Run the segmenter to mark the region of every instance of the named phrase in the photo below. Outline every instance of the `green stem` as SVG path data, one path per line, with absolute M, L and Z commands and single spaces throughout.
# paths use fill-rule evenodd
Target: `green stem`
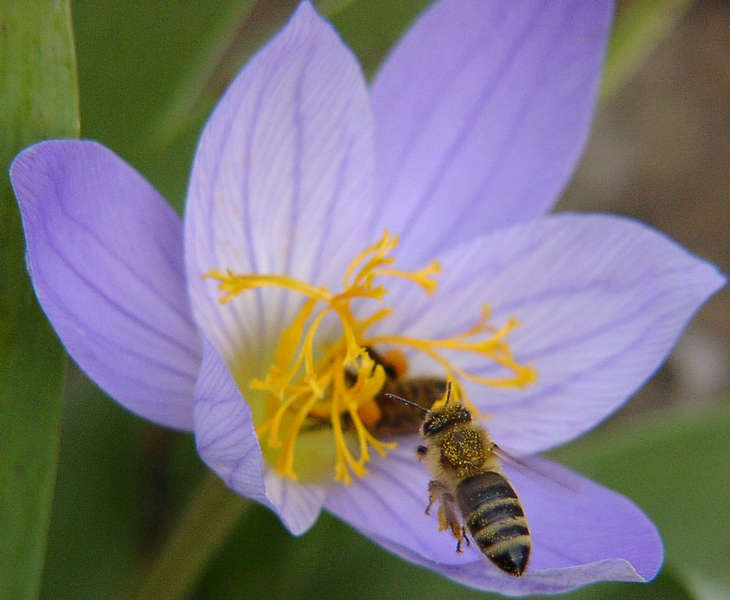
M 141 584 L 131 597 L 136 599 L 173 600 L 185 597 L 198 581 L 209 561 L 244 514 L 253 504 L 229 490 L 215 474 L 210 471 L 183 512 L 175 528 L 169 535 L 148 571 L 143 575 Z

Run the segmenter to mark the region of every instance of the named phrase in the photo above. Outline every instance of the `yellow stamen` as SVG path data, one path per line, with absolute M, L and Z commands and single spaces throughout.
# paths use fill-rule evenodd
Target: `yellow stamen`
M 434 279 L 429 279 L 430 276 L 439 274 L 441 271 L 441 266 L 436 260 L 419 271 L 411 272 L 394 269 L 377 269 L 374 273 L 375 276 L 389 276 L 398 277 L 411 280 L 420 285 L 429 295 L 433 295 L 437 288 L 437 283 Z
M 284 275 L 238 274 L 230 270 L 208 272 L 203 277 L 217 280 L 221 304 L 226 304 L 242 293 L 258 288 L 269 287 L 284 288 L 306 299 L 293 319 L 281 332 L 268 372 L 263 379 L 251 379 L 249 387 L 267 393 L 268 417 L 256 427 L 260 440 L 276 452 L 270 460 L 280 474 L 296 481 L 295 459 L 297 440 L 314 427 L 328 426 L 335 446 L 334 477 L 346 484 L 367 474 L 366 464 L 371 460 L 370 448 L 383 457 L 396 444 L 380 442 L 371 432 L 382 416 L 377 397 L 385 382 L 385 369 L 372 359 L 365 348 L 384 345 L 418 350 L 433 359 L 443 370 L 445 377 L 501 388 L 521 388 L 535 381 L 537 371 L 516 361 L 507 342 L 507 336 L 519 323 L 511 318 L 500 329 L 488 324 L 489 308 L 485 306 L 477 323 L 466 331 L 444 339 L 425 339 L 393 334 L 368 336 L 366 332 L 392 314 L 392 308 L 379 308 L 366 315 L 355 317 L 351 304 L 354 299 L 383 300 L 388 290 L 378 282 L 390 277 L 414 282 L 430 295 L 436 291 L 437 284 L 433 277 L 442 270 L 436 261 L 417 271 L 394 269 L 391 254 L 399 239 L 386 231 L 379 241 L 358 254 L 347 267 L 343 279 L 343 289 L 338 293 Z M 488 363 L 500 365 L 508 373 L 502 377 L 488 378 L 461 369 L 444 356 L 445 351 L 480 355 Z M 318 342 L 325 318 L 335 318 L 341 332 L 333 344 L 325 348 Z M 398 376 L 403 376 L 408 364 L 400 349 L 390 348 L 389 352 L 401 355 Z M 476 416 L 478 412 L 461 389 L 455 384 L 456 391 Z
M 454 377 L 458 375 L 464 379 L 492 387 L 521 389 L 536 381 L 537 373 L 533 367 L 522 365 L 515 360 L 508 345 L 504 340 L 513 329 L 519 326 L 519 322 L 511 318 L 501 329 L 495 330 L 485 324 L 490 312 L 486 307 L 481 318 L 476 325 L 467 331 L 450 338 L 432 340 L 402 336 L 376 336 L 364 339 L 365 345 L 391 344 L 408 346 L 419 350 L 433 359 L 441 365 L 448 376 Z M 480 354 L 489 358 L 512 372 L 514 376 L 499 378 L 485 378 L 470 373 L 452 364 L 440 353 L 439 349 L 457 350 L 462 352 Z M 473 342 L 465 341 L 485 331 L 494 331 L 488 338 Z

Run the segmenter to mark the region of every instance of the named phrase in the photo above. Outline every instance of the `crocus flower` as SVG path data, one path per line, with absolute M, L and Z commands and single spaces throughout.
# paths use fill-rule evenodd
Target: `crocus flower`
M 524 505 L 533 537 L 532 558 L 522 578 L 496 570 L 473 546 L 457 555 L 453 538 L 425 513 L 429 474 L 414 456 L 417 437 L 379 437 L 377 395 L 387 376 L 365 347 L 408 360 L 407 375 L 452 376 L 497 443 L 518 456 L 532 455 L 565 442 L 590 429 L 620 405 L 660 365 L 692 314 L 724 282 L 721 274 L 665 237 L 632 220 L 604 215 L 545 215 L 565 184 L 586 137 L 612 12 L 611 2 L 442 0 L 427 10 L 395 48 L 368 91 L 355 57 L 307 2 L 233 81 L 203 130 L 190 177 L 184 224 L 145 180 L 109 150 L 92 141 L 48 141 L 29 147 L 15 161 L 10 171 L 26 234 L 28 267 L 39 302 L 74 360 L 118 403 L 156 424 L 193 431 L 200 456 L 232 489 L 273 509 L 294 535 L 308 530 L 323 507 L 399 556 L 470 586 L 507 594 L 556 593 L 602 579 L 644 581 L 654 577 L 662 561 L 662 546 L 654 526 L 631 501 L 546 460 L 538 464 L 544 478 L 504 465 Z

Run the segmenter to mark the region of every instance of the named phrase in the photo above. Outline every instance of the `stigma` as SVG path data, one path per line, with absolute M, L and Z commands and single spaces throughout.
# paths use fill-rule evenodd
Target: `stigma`
M 370 335 L 371 327 L 393 315 L 394 309 L 380 304 L 388 293 L 387 280 L 405 279 L 420 287 L 429 296 L 437 290 L 436 276 L 442 271 L 436 260 L 418 271 L 396 270 L 391 254 L 398 243 L 397 237 L 386 231 L 380 239 L 353 258 L 344 273 L 341 290 L 336 292 L 286 275 L 276 274 L 240 274 L 227 270 L 206 272 L 203 277 L 217 281 L 222 305 L 253 289 L 267 287 L 283 288 L 304 298 L 292 321 L 283 325 L 272 360 L 264 377 L 250 380 L 247 385 L 266 394 L 266 417 L 256 425 L 260 443 L 271 451 L 272 465 L 280 475 L 296 480 L 295 460 L 297 440 L 315 430 L 324 427 L 330 430 L 335 452 L 334 479 L 349 485 L 355 477 L 365 477 L 372 451 L 383 457 L 397 442 L 380 440 L 372 433 L 380 415 L 376 400 L 388 377 L 383 364 L 372 359 L 372 348 L 387 348 L 387 355 L 400 356 L 413 351 L 425 354 L 437 365 L 445 378 L 499 388 L 523 388 L 536 380 L 537 373 L 532 366 L 520 364 L 514 357 L 507 340 L 508 334 L 520 324 L 512 317 L 501 327 L 491 326 L 489 305 L 482 305 L 481 316 L 473 327 L 452 337 L 432 339 L 404 336 L 398 332 Z M 464 369 L 444 355 L 455 356 L 454 352 L 483 356 L 486 362 L 498 363 L 509 373 L 503 378 L 484 378 Z M 328 340 L 320 339 L 326 317 L 335 317 L 337 332 L 334 339 L 328 326 Z M 478 417 L 478 412 L 462 391 L 464 403 Z M 407 367 L 404 361 L 394 369 L 401 377 Z M 363 307 L 373 303 L 374 308 L 364 312 Z M 352 306 L 357 299 L 357 314 Z

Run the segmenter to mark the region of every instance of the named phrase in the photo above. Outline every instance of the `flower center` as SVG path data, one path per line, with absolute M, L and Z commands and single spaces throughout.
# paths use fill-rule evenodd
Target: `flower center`
M 367 335 L 371 327 L 394 313 L 392 308 L 379 308 L 357 318 L 353 312 L 353 299 L 383 300 L 388 291 L 381 282 L 389 278 L 406 279 L 418 285 L 430 296 L 436 291 L 437 283 L 432 277 L 440 272 L 440 265 L 435 261 L 419 271 L 405 271 L 392 268 L 394 259 L 389 256 L 398 243 L 397 237 L 386 232 L 380 240 L 356 256 L 345 271 L 342 291 L 337 293 L 285 275 L 238 274 L 231 271 L 210 271 L 203 277 L 217 280 L 221 304 L 225 304 L 244 292 L 261 287 L 280 287 L 302 295 L 306 300 L 293 319 L 282 331 L 265 378 L 250 380 L 250 388 L 267 393 L 267 418 L 257 427 L 260 443 L 276 451 L 274 466 L 280 474 L 295 480 L 294 458 L 298 438 L 319 426 L 330 427 L 335 449 L 335 480 L 351 483 L 353 475 L 360 477 L 366 475 L 371 449 L 383 456 L 397 444 L 379 441 L 371 432 L 379 417 L 377 397 L 386 380 L 384 365 L 375 362 L 366 349 L 381 346 L 417 350 L 428 356 L 440 366 L 445 378 L 470 381 L 496 388 L 523 388 L 536 380 L 537 372 L 530 366 L 517 363 L 505 338 L 519 323 L 511 317 L 500 329 L 489 324 L 489 306 L 483 305 L 481 317 L 474 326 L 455 336 L 438 339 L 417 338 L 395 334 Z M 484 378 L 461 368 L 445 357 L 445 350 L 479 355 L 507 369 L 510 374 L 502 378 Z M 316 339 L 327 316 L 334 316 L 340 333 L 333 343 L 323 347 Z M 465 396 L 464 403 L 477 415 L 474 407 Z

